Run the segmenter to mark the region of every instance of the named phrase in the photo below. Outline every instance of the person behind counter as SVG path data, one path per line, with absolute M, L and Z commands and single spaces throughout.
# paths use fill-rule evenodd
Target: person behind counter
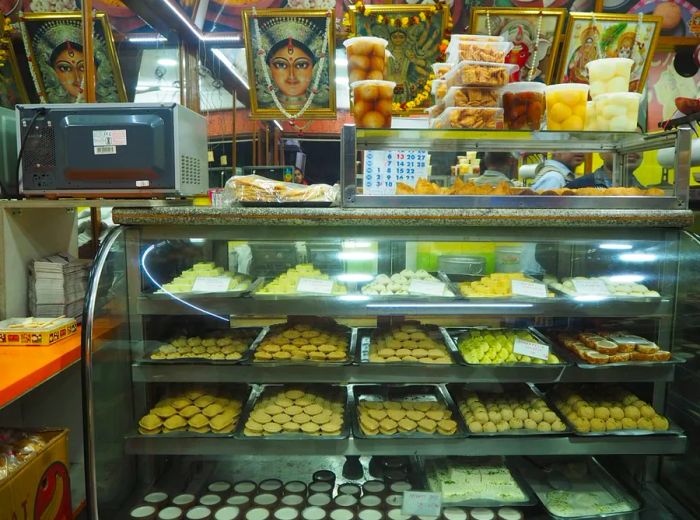
M 294 169 L 294 173 L 293 182 L 297 184 L 309 185 L 308 181 L 305 178 L 304 173 L 300 168 L 296 167 Z
M 585 157 L 583 153 L 559 152 L 561 153 L 552 153 L 552 158 L 545 161 L 539 165 L 536 171 L 534 181 L 531 187 L 534 191 L 558 189 L 566 186 L 568 182 L 575 180 L 574 172 L 577 167 L 584 162 Z
M 576 188 L 593 187 L 608 188 L 612 187 L 613 153 L 600 153 L 603 162 L 602 166 L 593 172 L 577 178 L 565 184 L 567 188 Z M 627 168 L 629 173 L 630 187 L 644 188 L 634 174 L 641 164 L 642 160 L 642 155 L 637 153 L 631 153 L 627 155 Z
M 513 184 L 511 178 L 514 166 L 516 161 L 512 154 L 505 152 L 487 152 L 484 156 L 482 162 L 485 166 L 485 171 L 478 177 L 472 180 L 475 184 L 488 184 L 496 186 L 505 181 L 511 185 Z

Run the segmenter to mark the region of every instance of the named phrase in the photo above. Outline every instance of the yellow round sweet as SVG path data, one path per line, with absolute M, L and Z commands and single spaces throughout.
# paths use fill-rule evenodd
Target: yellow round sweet
M 556 102 L 549 109 L 549 115 L 551 120 L 555 122 L 561 123 L 570 117 L 573 113 L 572 108 L 566 104 L 560 102 Z
M 574 114 L 573 114 L 567 118 L 561 123 L 562 127 L 562 130 L 567 131 L 572 131 L 583 130 L 584 122 L 583 118 Z

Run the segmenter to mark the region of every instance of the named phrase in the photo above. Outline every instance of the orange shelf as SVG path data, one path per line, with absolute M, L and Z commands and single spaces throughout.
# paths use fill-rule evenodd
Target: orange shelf
M 50 346 L 34 347 L 0 347 L 0 409 L 79 360 L 81 355 L 81 334 L 79 328 L 77 333 Z

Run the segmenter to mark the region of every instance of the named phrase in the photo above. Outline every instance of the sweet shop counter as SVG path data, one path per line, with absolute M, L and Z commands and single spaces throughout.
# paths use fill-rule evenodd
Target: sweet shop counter
M 664 518 L 681 510 L 664 490 L 664 470 L 681 462 L 697 428 L 678 410 L 676 376 L 694 371 L 694 361 L 675 339 L 691 335 L 676 310 L 690 298 L 680 287 L 686 267 L 700 259 L 697 237 L 681 229 L 688 221 L 684 210 L 590 210 L 569 210 L 551 219 L 525 211 L 517 222 L 515 210 L 486 210 L 480 215 L 458 210 L 304 209 L 233 209 L 157 208 L 114 211 L 120 226 L 106 238 L 91 278 L 83 333 L 90 510 L 94 518 L 220 518 L 254 520 L 355 520 L 575 518 Z M 95 323 L 113 324 L 107 333 L 96 334 Z M 438 502 L 438 511 L 425 509 L 427 497 Z M 610 219 L 596 227 L 595 214 Z

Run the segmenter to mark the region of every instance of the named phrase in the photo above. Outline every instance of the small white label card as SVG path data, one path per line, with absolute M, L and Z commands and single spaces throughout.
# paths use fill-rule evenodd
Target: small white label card
M 549 346 L 547 345 L 521 339 L 516 337 L 513 350 L 514 353 L 544 360 L 548 360 L 549 350 Z
M 513 295 L 528 296 L 528 297 L 545 298 L 547 297 L 547 291 L 546 287 L 543 283 L 531 281 L 517 280 L 513 279 L 511 283 L 512 285 L 512 291 Z
M 572 282 L 577 293 L 584 295 L 609 295 L 609 291 L 604 281 L 600 279 L 592 278 L 594 279 L 573 279 Z
M 435 296 L 443 296 L 445 291 L 445 283 L 432 280 L 423 280 L 413 278 L 410 283 L 408 290 L 409 294 Z
M 404 491 L 403 495 L 402 514 L 413 516 L 429 516 L 436 517 L 440 516 L 442 507 L 441 498 L 441 493 L 432 492 L 410 491 Z
M 196 278 L 191 292 L 223 292 L 227 291 L 231 280 L 229 277 L 223 276 L 211 277 L 205 276 L 201 276 Z
M 332 294 L 334 280 L 330 280 L 311 278 L 300 278 L 296 289 L 298 293 L 328 294 L 327 295 Z

